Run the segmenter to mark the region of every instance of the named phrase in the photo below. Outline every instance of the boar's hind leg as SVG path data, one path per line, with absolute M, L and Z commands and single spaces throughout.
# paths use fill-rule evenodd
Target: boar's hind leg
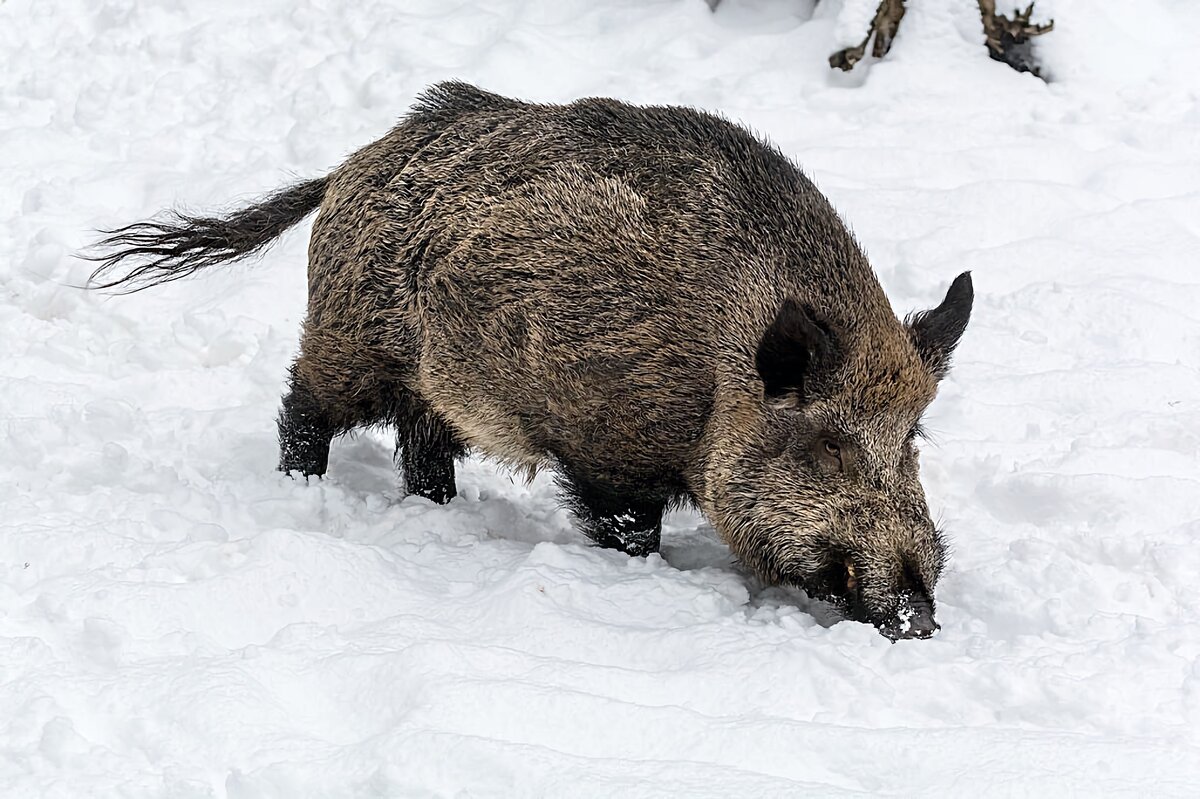
M 562 481 L 568 505 L 574 512 L 584 533 L 600 546 L 619 550 L 633 556 L 643 556 L 659 551 L 662 515 L 666 507 L 667 499 L 645 494 L 643 490 L 623 490 L 602 482 L 582 479 L 565 474 Z
M 457 495 L 455 479 L 455 461 L 465 454 L 465 449 L 450 430 L 437 416 L 427 410 L 399 420 L 396 457 L 402 473 L 405 489 L 409 493 L 429 499 L 439 504 L 446 504 Z
M 328 414 L 311 391 L 293 374 L 290 391 L 284 396 L 278 422 L 280 453 L 279 470 L 286 473 L 299 472 L 305 476 L 325 474 L 327 468 L 330 445 L 336 430 Z

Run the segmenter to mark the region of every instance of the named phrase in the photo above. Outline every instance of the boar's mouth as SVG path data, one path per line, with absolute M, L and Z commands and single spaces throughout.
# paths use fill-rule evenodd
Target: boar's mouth
M 906 590 L 899 595 L 894 607 L 882 613 L 872 607 L 864 595 L 858 572 L 850 558 L 844 558 L 832 574 L 825 575 L 821 585 L 809 593 L 815 597 L 834 604 L 848 620 L 872 624 L 880 633 L 894 642 L 903 639 L 928 639 L 941 627 L 935 620 L 934 603 L 923 590 Z
M 942 627 L 934 617 L 934 604 L 928 596 L 900 596 L 900 609 L 882 621 L 874 621 L 875 625 L 881 633 L 894 641 L 898 641 L 902 638 L 931 638 Z
M 940 627 L 935 618 L 933 602 L 923 594 L 913 594 L 907 593 L 900 596 L 898 604 L 894 611 L 883 615 L 873 614 L 861 600 L 851 605 L 849 617 L 857 621 L 873 624 L 880 633 L 894 642 L 903 639 L 930 639 Z
M 907 574 L 908 586 L 884 600 L 886 607 L 879 607 L 872 599 L 873 592 L 864 590 L 863 576 L 850 557 L 835 556 L 827 566 L 816 574 L 781 569 L 776 573 L 780 582 L 800 587 L 810 598 L 830 604 L 847 620 L 874 625 L 880 633 L 894 642 L 904 639 L 929 639 L 941 628 L 935 618 L 935 603 L 916 579 Z

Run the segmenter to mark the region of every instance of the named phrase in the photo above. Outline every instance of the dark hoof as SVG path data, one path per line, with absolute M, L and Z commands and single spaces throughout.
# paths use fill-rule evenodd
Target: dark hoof
M 660 534 L 659 530 L 649 531 L 614 531 L 610 530 L 601 535 L 597 535 L 592 538 L 598 546 L 623 552 L 633 557 L 645 557 L 659 551 L 660 545 Z
M 278 466 L 277 471 L 282 473 L 295 480 L 302 478 L 307 482 L 311 476 L 319 479 L 323 479 L 323 472 L 309 471 L 299 467 L 290 467 Z
M 438 487 L 423 487 L 417 488 L 409 487 L 405 488 L 410 495 L 424 498 L 440 505 L 448 504 L 451 500 L 457 496 L 456 487 L 452 486 L 447 487 L 442 486 Z

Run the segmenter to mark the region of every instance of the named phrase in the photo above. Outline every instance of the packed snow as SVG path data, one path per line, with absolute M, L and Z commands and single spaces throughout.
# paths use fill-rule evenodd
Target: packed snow
M 1039 15 L 1057 26 L 1037 43 L 1048 83 L 988 59 L 973 0 L 912 0 L 890 55 L 837 74 L 825 62 L 869 17 L 858 0 L 725 0 L 713 14 L 703 0 L 361 0 L 207 0 L 9 0 L 0 4 L 0 767 L 3 797 L 1062 795 L 1192 796 L 1200 779 L 1200 69 L 1200 5 L 1188 0 L 1038 0 Z M 79 291 L 91 267 L 73 256 L 103 229 L 144 218 L 169 205 L 225 209 L 301 176 L 318 176 L 387 129 L 426 85 L 453 77 L 533 101 L 598 95 L 716 109 L 769 137 L 807 169 L 857 232 L 900 314 L 937 303 L 955 274 L 972 269 L 977 293 L 974 317 L 931 413 L 922 469 L 931 507 L 953 538 L 953 559 L 938 589 L 940 631 L 933 639 L 896 642 L 745 574 L 697 513 L 668 516 L 662 555 L 639 560 L 588 546 L 557 504 L 550 476 L 529 483 L 478 460 L 460 469 L 460 496 L 446 507 L 401 495 L 385 431 L 336 441 L 327 478 L 302 482 L 277 474 L 274 418 L 305 308 L 305 225 L 262 258 L 124 298 Z

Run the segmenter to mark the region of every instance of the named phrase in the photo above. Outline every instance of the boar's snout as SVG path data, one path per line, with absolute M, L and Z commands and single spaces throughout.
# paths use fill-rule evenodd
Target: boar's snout
M 915 638 L 922 639 L 930 638 L 941 627 L 935 620 L 933 604 L 929 598 L 921 595 L 902 599 L 896 613 L 876 624 L 881 633 L 893 641 Z

